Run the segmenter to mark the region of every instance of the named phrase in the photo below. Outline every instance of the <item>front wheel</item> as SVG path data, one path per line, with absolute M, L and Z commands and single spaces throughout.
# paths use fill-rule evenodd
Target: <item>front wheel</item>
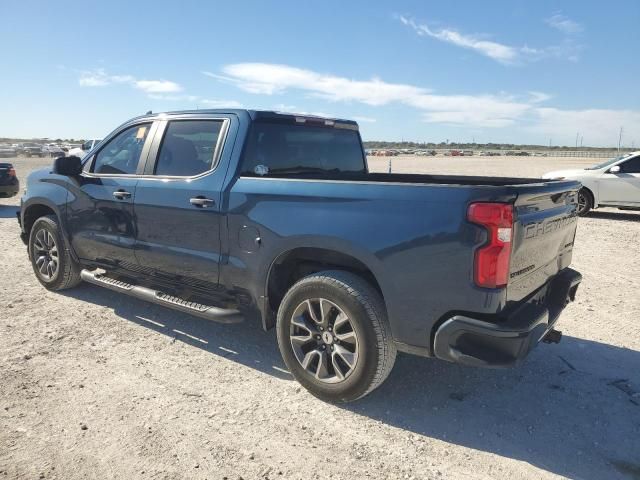
M 578 204 L 577 213 L 579 216 L 583 216 L 587 214 L 593 207 L 593 198 L 590 192 L 585 188 L 581 188 L 578 193 Z
M 80 283 L 80 266 L 72 257 L 66 246 L 59 227 L 57 218 L 52 215 L 37 218 L 30 232 L 28 248 L 30 258 L 35 275 L 41 284 L 49 290 L 56 291 L 71 288 Z
M 295 378 L 314 395 L 326 401 L 335 402 L 348 402 L 363 397 L 376 388 L 387 378 L 395 362 L 396 352 L 381 296 L 369 283 L 352 273 L 341 271 L 326 271 L 307 276 L 292 286 L 285 296 L 278 311 L 277 326 L 278 344 L 285 363 Z

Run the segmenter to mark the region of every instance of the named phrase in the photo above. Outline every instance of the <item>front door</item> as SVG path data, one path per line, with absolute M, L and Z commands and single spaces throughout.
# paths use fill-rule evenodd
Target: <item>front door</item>
M 151 123 L 147 122 L 129 126 L 117 133 L 100 148 L 85 165 L 85 171 L 77 178 L 71 180 L 70 193 L 67 205 L 67 226 L 72 246 L 79 257 L 84 260 L 106 265 L 117 265 L 125 267 L 137 264 L 134 251 L 136 231 L 135 218 L 133 214 L 133 205 L 138 179 L 137 172 L 149 149 Z
M 600 202 L 604 204 L 616 204 L 628 206 L 640 206 L 640 156 L 637 156 L 618 164 L 620 171 L 616 173 L 603 173 L 599 183 L 599 190 Z
M 142 267 L 153 270 L 154 274 L 168 275 L 179 281 L 185 278 L 217 285 L 221 252 L 221 189 L 226 173 L 219 160 L 225 148 L 224 143 L 231 119 L 191 116 L 187 115 L 159 124 L 144 176 L 139 179 L 134 206 L 137 223 L 136 257 Z

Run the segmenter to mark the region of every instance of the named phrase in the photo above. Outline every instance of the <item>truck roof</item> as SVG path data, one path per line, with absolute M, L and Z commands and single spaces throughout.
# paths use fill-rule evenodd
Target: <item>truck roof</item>
M 140 116 L 135 118 L 156 117 L 164 115 L 170 116 L 172 115 L 195 114 L 248 114 L 252 120 L 267 119 L 286 121 L 295 121 L 299 119 L 321 120 L 327 122 L 337 122 L 341 124 L 347 124 L 357 128 L 357 122 L 350 120 L 303 113 L 281 112 L 268 110 L 242 109 L 233 108 L 229 109 L 209 109 L 187 110 L 152 113 Z

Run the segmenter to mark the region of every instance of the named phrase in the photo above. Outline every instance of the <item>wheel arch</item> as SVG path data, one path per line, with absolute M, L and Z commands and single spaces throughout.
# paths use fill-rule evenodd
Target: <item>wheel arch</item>
M 22 229 L 28 239 L 32 228 L 37 219 L 47 215 L 53 215 L 60 219 L 59 211 L 53 206 L 44 202 L 33 202 L 22 209 Z
M 594 189 L 589 186 L 582 184 L 581 190 L 583 190 L 590 196 L 592 205 L 592 208 L 597 208 L 598 206 L 598 201 L 596 196 L 594 192 Z
M 74 260 L 78 262 L 78 258 L 69 241 L 68 233 L 65 222 L 60 210 L 59 206 L 45 198 L 38 197 L 29 199 L 21 208 L 21 221 L 22 235 L 24 240 L 28 245 L 29 236 L 32 228 L 37 219 L 47 215 L 52 215 L 56 217 L 63 239 L 66 243 L 65 247 L 70 253 Z
M 265 283 L 266 298 L 263 315 L 263 327 L 270 330 L 275 324 L 275 313 L 286 293 L 293 284 L 305 276 L 325 270 L 341 270 L 348 271 L 357 275 L 373 286 L 380 294 L 386 309 L 383 290 L 376 275 L 368 265 L 363 261 L 350 254 L 335 250 L 319 247 L 301 247 L 290 248 L 278 255 L 271 264 L 268 270 Z

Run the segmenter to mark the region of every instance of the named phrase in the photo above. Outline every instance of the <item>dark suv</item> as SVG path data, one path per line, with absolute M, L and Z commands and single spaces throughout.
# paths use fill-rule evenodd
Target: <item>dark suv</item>
M 14 167 L 11 163 L 0 163 L 0 197 L 6 198 L 15 196 L 19 192 L 20 186 Z

